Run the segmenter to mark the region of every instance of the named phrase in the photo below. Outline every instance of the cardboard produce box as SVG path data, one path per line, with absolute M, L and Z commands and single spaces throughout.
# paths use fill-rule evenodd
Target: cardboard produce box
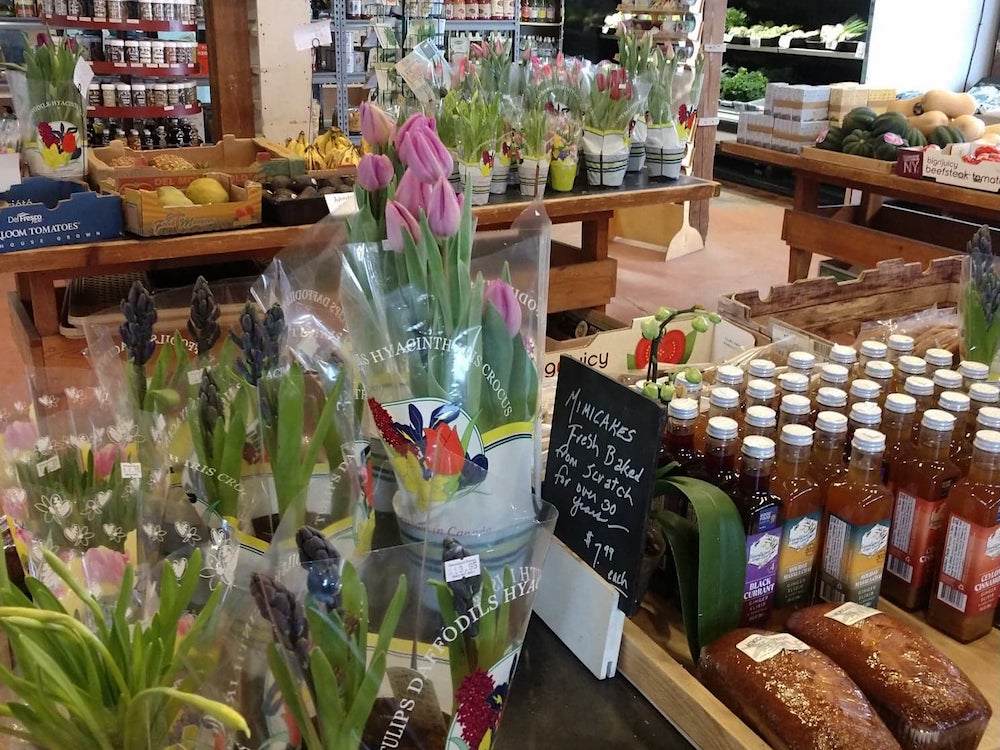
M 259 183 L 248 181 L 241 187 L 230 174 L 210 173 L 189 177 L 187 181 L 176 185 L 181 190 L 197 177 L 208 176 L 217 179 L 229 192 L 231 202 L 189 206 L 163 207 L 156 191 L 126 187 L 121 192 L 125 218 L 125 227 L 129 232 L 142 236 L 165 236 L 244 228 L 262 222 L 262 189 Z
M 266 175 L 278 175 L 297 176 L 305 173 L 305 162 L 283 146 L 263 138 L 239 138 L 227 135 L 216 145 L 143 151 L 136 151 L 115 140 L 110 146 L 91 149 L 88 155 L 88 179 L 93 186 L 118 191 L 124 187 L 152 190 L 169 185 L 181 187 L 210 171 L 226 173 L 239 183 L 249 180 L 259 180 Z M 176 170 L 163 170 L 150 165 L 156 156 L 172 156 L 185 159 L 193 165 L 194 169 Z M 132 166 L 113 166 L 131 160 Z
M 93 192 L 83 183 L 53 179 L 46 177 L 29 177 L 0 196 L 8 204 L 0 210 L 0 253 L 39 247 L 102 241 L 121 237 L 123 228 L 121 199 L 119 195 Z
M 901 176 L 919 179 L 926 178 L 945 184 L 990 192 L 1000 192 L 1000 162 L 985 160 L 977 160 L 972 156 L 978 144 L 963 143 L 961 144 L 950 144 L 943 149 L 904 148 L 900 150 L 895 167 L 896 173 Z
M 823 121 L 828 120 L 830 103 L 830 85 L 814 86 L 803 84 L 796 84 L 779 88 L 774 93 L 773 114 L 776 119 L 783 119 L 805 121 Z

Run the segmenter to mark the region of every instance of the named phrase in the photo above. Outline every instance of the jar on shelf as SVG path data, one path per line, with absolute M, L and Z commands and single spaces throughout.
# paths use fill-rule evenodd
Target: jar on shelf
M 63 16 L 67 15 L 67 0 L 54 0 L 52 14 L 58 16 Z
M 198 62 L 197 55 L 198 43 L 194 41 L 183 42 L 185 53 L 184 64 L 191 66 L 196 66 Z
M 139 66 L 150 66 L 152 62 L 151 40 L 138 40 Z
M 134 83 L 131 85 L 132 93 L 132 102 L 134 107 L 144 107 L 148 106 L 147 91 L 147 86 L 143 83 Z
M 164 49 L 164 63 L 167 65 L 172 66 L 177 64 L 177 42 L 173 41 L 163 41 Z
M 91 10 L 91 16 L 94 21 L 103 21 L 107 20 L 107 0 L 93 0 Z
M 68 0 L 67 5 L 67 16 L 71 18 L 78 18 L 83 15 L 84 11 L 82 0 Z M 25 8 L 25 0 L 16 0 L 15 5 L 15 14 L 20 6 Z M 30 7 L 33 11 L 35 6 L 34 0 L 30 0 L 26 5 Z
M 37 3 L 39 16 L 43 18 L 49 17 L 53 14 L 54 8 L 54 4 L 53 0 L 41 0 Z M 17 6 L 15 2 L 14 11 L 16 16 L 17 13 Z
M 139 0 L 138 5 L 138 16 L 141 21 L 150 21 L 154 20 L 153 15 L 153 4 L 152 0 Z
M 140 63 L 139 40 L 135 39 L 129 39 L 124 41 L 124 59 L 128 66 L 138 66 Z
M 98 83 L 90 83 L 88 91 L 87 107 L 99 107 L 103 103 L 101 91 L 101 85 Z
M 127 20 L 127 15 L 124 0 L 107 0 L 107 17 L 109 22 L 116 23 L 122 23 Z
M 77 37 L 78 44 L 80 45 L 84 57 L 92 62 L 104 60 L 104 41 L 102 36 L 99 32 L 82 34 Z
M 128 147 L 134 150 L 142 150 L 142 144 L 139 130 L 135 128 L 129 129 L 127 143 Z
M 151 40 L 151 59 L 152 65 L 163 65 L 164 61 L 165 51 L 164 42 L 159 40 Z
M 100 85 L 102 102 L 104 107 L 112 107 L 116 106 L 116 93 L 115 84 L 109 83 L 104 83 Z
M 197 84 L 193 81 L 185 81 L 182 85 L 182 103 L 188 106 L 195 106 L 197 103 Z
M 152 4 L 153 21 L 165 21 L 165 4 L 160 0 L 155 0 Z
M 167 106 L 167 85 L 163 83 L 157 83 L 152 85 L 151 90 L 151 106 L 158 107 L 163 107 Z
M 183 87 L 183 84 L 177 83 L 170 83 L 166 85 L 167 90 L 166 94 L 167 98 L 167 106 L 174 106 L 180 104 L 181 91 Z
M 119 83 L 115 85 L 115 98 L 116 106 L 121 107 L 129 107 L 133 106 L 132 99 L 132 92 L 130 84 L 126 83 Z
M 180 21 L 185 24 L 192 25 L 196 23 L 197 19 L 196 5 L 195 0 L 182 0 L 179 7 L 180 9 Z
M 107 62 L 114 63 L 125 63 L 125 52 L 124 41 L 119 39 L 107 39 L 104 43 L 104 56 Z
M 175 0 L 161 0 L 163 7 L 163 21 L 174 21 L 178 20 L 178 12 Z

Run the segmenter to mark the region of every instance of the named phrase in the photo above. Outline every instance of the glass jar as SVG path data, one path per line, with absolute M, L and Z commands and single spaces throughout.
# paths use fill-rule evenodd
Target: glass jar
M 152 0 L 139 0 L 138 9 L 139 19 L 142 21 L 153 21 L 153 4 Z
M 104 42 L 104 55 L 107 62 L 121 64 L 125 64 L 125 49 L 123 40 L 115 39 L 109 39 Z
M 146 85 L 142 83 L 134 83 L 131 85 L 132 95 L 132 104 L 136 107 L 144 107 L 148 106 L 147 91 Z
M 167 107 L 167 85 L 162 83 L 157 83 L 152 86 L 152 106 L 157 107 Z
M 197 93 L 197 84 L 193 81 L 187 81 L 183 83 L 183 103 L 188 106 L 194 106 L 198 104 Z
M 31 18 L 36 16 L 35 0 L 15 0 L 14 5 L 14 15 L 17 17 Z
M 88 102 L 87 100 L 88 107 L 96 107 L 101 106 L 103 102 L 102 97 L 100 84 L 96 83 L 91 83 L 88 89 Z
M 92 0 L 91 16 L 94 21 L 102 21 L 107 20 L 108 6 L 107 0 Z
M 152 65 L 164 65 L 164 42 L 159 40 L 151 40 L 151 57 Z
M 124 42 L 124 58 L 127 65 L 132 66 L 138 66 L 140 63 L 140 59 L 139 44 L 138 40 L 131 39 Z
M 132 107 L 132 95 L 131 86 L 126 83 L 119 83 L 115 85 L 116 101 L 116 106 L 121 107 Z
M 167 106 L 174 106 L 180 104 L 180 93 L 183 85 L 179 83 L 171 83 L 166 85 L 166 89 Z
M 100 85 L 103 106 L 108 107 L 116 107 L 116 89 L 114 84 L 106 83 Z
M 152 63 L 152 52 L 151 48 L 152 42 L 149 40 L 138 40 L 139 66 L 150 66 Z
M 67 13 L 67 0 L 54 0 L 53 5 L 53 9 L 52 14 L 56 16 L 65 16 Z
M 160 0 L 155 0 L 152 4 L 152 15 L 154 21 L 165 21 L 165 10 L 164 3 Z
M 67 17 L 72 18 L 78 18 L 83 15 L 83 4 L 81 0 L 68 0 L 67 5 Z M 33 10 L 34 6 L 34 0 L 18 0 L 15 4 L 15 13 L 17 13 L 17 9 L 24 4 L 30 5 Z
M 124 0 L 107 0 L 107 20 L 112 23 L 123 23 L 127 17 Z
M 177 6 L 174 0 L 161 0 L 163 8 L 163 21 L 174 21 L 178 20 L 177 13 Z
M 163 41 L 164 49 L 164 63 L 169 66 L 177 65 L 177 42 L 171 41 Z

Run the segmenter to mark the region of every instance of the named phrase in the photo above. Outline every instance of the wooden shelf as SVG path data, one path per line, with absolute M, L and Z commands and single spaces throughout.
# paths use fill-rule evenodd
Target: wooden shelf
M 619 5 L 617 9 L 619 13 L 634 15 L 667 16 L 682 15 L 691 12 L 690 8 L 697 4 L 696 2 L 678 2 L 671 5 L 674 7 L 664 8 L 647 8 L 624 5 Z
M 137 119 L 169 117 L 184 117 L 201 113 L 201 104 L 194 105 L 169 105 L 165 107 L 108 107 L 104 106 L 88 107 L 86 111 L 86 117 Z
M 162 32 L 197 31 L 198 27 L 197 23 L 191 24 L 186 24 L 179 21 L 145 21 L 137 19 L 132 19 L 122 22 L 113 22 L 105 20 L 95 20 L 91 18 L 52 15 L 45 18 L 44 23 L 49 26 L 56 28 L 64 28 L 98 30 L 131 31 Z
M 812 57 L 831 59 L 854 60 L 860 62 L 864 60 L 864 48 L 859 48 L 862 52 L 841 52 L 828 50 L 801 48 L 785 48 L 765 46 L 757 47 L 745 44 L 726 43 L 726 49 L 734 51 Z
M 147 77 L 162 77 L 173 76 L 196 77 L 198 69 L 198 65 L 173 65 L 151 66 L 131 66 L 126 63 L 100 62 L 92 62 L 91 67 L 96 75 L 131 75 Z

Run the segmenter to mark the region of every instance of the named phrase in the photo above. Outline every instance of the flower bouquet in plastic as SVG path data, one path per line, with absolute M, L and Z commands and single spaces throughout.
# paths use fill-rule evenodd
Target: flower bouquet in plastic
M 521 162 L 518 169 L 521 192 L 522 196 L 539 198 L 543 195 L 548 176 L 554 135 L 553 131 L 554 117 L 543 109 L 526 111 L 521 121 L 520 130 L 522 138 L 521 155 Z
M 468 192 L 471 187 L 471 205 L 485 205 L 489 200 L 497 147 L 501 143 L 504 131 L 499 98 L 488 94 L 484 91 L 477 91 L 469 99 L 459 102 L 456 109 L 459 163 L 459 169 L 463 187 Z
M 645 97 L 639 84 L 632 81 L 625 69 L 606 63 L 596 67 L 587 101 L 584 122 L 583 151 L 586 160 L 588 183 L 597 186 L 618 187 L 622 184 L 627 169 L 630 151 L 629 128 L 638 112 L 644 111 Z
M 988 364 L 995 373 L 999 367 L 995 363 L 1000 337 L 1000 277 L 997 272 L 997 261 L 993 251 L 989 226 L 981 226 L 967 245 L 962 267 L 962 290 L 959 297 L 962 320 L 962 358 Z
M 553 134 L 549 174 L 552 189 L 559 192 L 567 192 L 572 190 L 575 183 L 579 161 L 579 149 L 582 136 L 582 127 L 578 118 L 567 110 L 556 115 L 553 122 Z
M 586 108 L 586 101 L 590 86 L 590 81 L 585 73 L 583 64 L 580 59 L 566 56 L 559 52 L 554 61 L 544 63 L 535 57 L 525 61 L 522 93 L 525 109 L 548 109 L 555 112 L 567 111 L 581 119 Z
M 658 47 L 654 52 L 652 66 L 647 75 L 651 84 L 648 103 L 649 122 L 647 140 L 645 145 L 648 170 L 651 177 L 667 177 L 675 179 L 679 176 L 686 145 L 679 140 L 675 119 L 674 86 L 680 61 L 679 56 L 674 54 L 669 44 L 666 49 Z
M 632 27 L 628 27 L 623 23 L 618 26 L 616 33 L 618 41 L 618 62 L 634 82 L 645 75 L 650 66 L 654 42 L 653 33 Z M 627 172 L 641 172 L 645 162 L 645 146 L 647 135 L 646 112 L 639 111 L 633 118 L 629 129 L 630 151 Z

